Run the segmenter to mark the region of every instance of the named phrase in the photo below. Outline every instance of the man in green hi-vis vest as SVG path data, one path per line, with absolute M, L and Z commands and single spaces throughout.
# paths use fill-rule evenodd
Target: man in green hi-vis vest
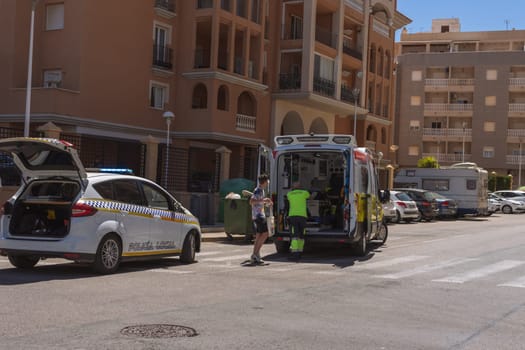
M 291 254 L 291 258 L 296 260 L 300 259 L 304 248 L 304 238 L 307 221 L 307 199 L 311 196 L 308 191 L 300 189 L 300 182 L 294 182 L 291 191 L 287 193 L 287 197 L 289 204 L 289 209 L 288 216 L 291 229 L 291 243 L 290 248 Z

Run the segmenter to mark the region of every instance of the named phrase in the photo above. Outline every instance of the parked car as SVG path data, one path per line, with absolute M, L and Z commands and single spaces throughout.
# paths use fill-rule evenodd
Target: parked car
M 420 221 L 424 220 L 426 221 L 430 221 L 434 220 L 437 216 L 439 212 L 438 206 L 437 202 L 434 197 L 428 194 L 429 191 L 424 190 L 420 189 L 408 188 L 395 188 L 392 190 L 399 191 L 406 193 L 415 203 L 418 209 L 419 215 L 415 220 Z
M 390 200 L 384 203 L 383 204 L 383 216 L 386 222 L 391 222 L 396 219 L 396 209 L 392 200 L 391 198 Z
M 499 196 L 495 193 L 489 193 L 489 201 L 497 202 L 502 213 L 506 214 L 519 213 L 525 211 L 525 202 L 519 201 L 517 200 L 504 198 Z
M 497 212 L 500 211 L 501 207 L 501 198 L 492 198 L 497 196 L 494 195 L 493 194 L 491 198 L 489 194 L 488 201 L 488 216 L 492 215 L 492 214 Z
M 410 222 L 418 219 L 420 215 L 418 209 L 417 205 L 407 193 L 398 191 L 390 191 L 390 198 L 394 205 L 395 209 L 395 218 L 391 221 L 398 223 L 401 221 Z
M 179 255 L 183 263 L 195 262 L 195 253 L 200 250 L 201 232 L 198 220 L 169 193 L 154 182 L 144 178 L 123 174 L 86 172 L 74 148 L 69 143 L 51 139 L 21 138 L 0 139 L 0 151 L 9 151 L 23 176 L 24 182 L 13 196 L 4 204 L 0 230 L 0 254 L 7 256 L 12 265 L 19 268 L 33 268 L 41 258 L 63 258 L 79 262 L 90 262 L 97 272 L 105 274 L 116 272 L 121 261 Z
M 497 191 L 492 192 L 492 193 L 499 197 L 507 199 L 517 200 L 518 201 L 525 202 L 525 193 L 524 191 L 516 190 L 499 190 Z

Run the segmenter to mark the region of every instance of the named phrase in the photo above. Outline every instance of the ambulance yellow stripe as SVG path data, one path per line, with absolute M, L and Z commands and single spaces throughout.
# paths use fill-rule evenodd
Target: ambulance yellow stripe
M 121 255 L 124 257 L 128 257 L 145 256 L 153 255 L 174 254 L 179 254 L 183 251 L 179 249 L 171 249 L 171 250 L 151 251 L 130 252 L 125 252 Z

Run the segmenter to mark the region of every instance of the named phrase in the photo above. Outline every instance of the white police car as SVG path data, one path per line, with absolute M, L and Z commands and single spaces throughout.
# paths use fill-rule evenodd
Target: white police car
M 143 178 L 129 175 L 87 172 L 71 144 L 53 139 L 27 138 L 0 139 L 0 151 L 11 152 L 15 163 L 22 173 L 22 184 L 18 190 L 3 206 L 3 214 L 0 219 L 0 255 L 6 255 L 11 263 L 18 268 L 33 268 L 41 258 L 53 257 L 91 263 L 97 272 L 105 274 L 116 272 L 121 261 L 179 255 L 183 263 L 195 262 L 195 253 L 200 251 L 201 231 L 198 220 L 166 191 L 155 183 Z

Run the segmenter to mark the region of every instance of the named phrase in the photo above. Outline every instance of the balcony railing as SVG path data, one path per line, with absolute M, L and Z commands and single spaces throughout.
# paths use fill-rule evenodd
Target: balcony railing
M 341 87 L 341 94 L 340 98 L 343 102 L 344 101 L 354 104 L 356 103 L 356 100 L 352 92 L 353 89 L 343 85 Z
M 454 163 L 463 162 L 463 160 L 466 162 L 470 161 L 473 155 L 465 153 L 464 155 L 460 152 L 458 153 L 422 153 L 422 157 L 432 157 L 436 158 L 438 162 L 450 162 Z
M 466 78 L 458 79 L 455 78 L 451 79 L 438 79 L 428 78 L 430 79 L 425 79 L 425 85 L 428 86 L 439 87 L 458 86 L 463 86 L 474 85 L 474 79 L 470 78 Z
M 472 136 L 472 129 L 468 128 L 462 129 L 464 128 L 423 128 L 423 135 L 426 136 L 463 136 L 468 137 Z
M 322 95 L 333 97 L 335 92 L 335 82 L 331 80 L 319 77 L 314 77 L 313 86 L 314 93 L 315 92 L 319 93 Z
M 344 53 L 353 57 L 359 60 L 362 60 L 362 53 L 356 49 L 344 43 L 343 44 L 343 53 Z
M 521 103 L 510 103 L 509 106 L 509 112 L 525 112 L 525 104 Z
M 517 155 L 506 155 L 506 163 L 509 164 L 521 164 L 525 166 L 525 155 L 521 155 L 521 158 L 519 154 L 515 154 Z M 518 151 L 517 153 L 519 153 Z
M 436 112 L 448 112 L 452 111 L 461 112 L 465 112 L 472 111 L 473 109 L 473 104 L 469 103 L 450 103 L 452 104 L 444 103 L 425 103 L 424 106 L 425 111 Z
M 240 131 L 253 132 L 255 132 L 256 128 L 256 117 L 241 114 L 237 114 L 236 117 L 236 129 Z
M 172 63 L 172 49 L 166 46 L 154 45 L 153 46 L 153 65 L 159 67 L 161 67 L 167 69 L 172 69 L 173 64 Z
M 171 12 L 175 13 L 175 0 L 154 0 L 154 4 L 155 8 L 157 8 Z
M 299 75 L 295 74 L 280 74 L 279 81 L 279 88 L 282 90 L 300 90 L 301 86 L 301 78 Z
M 316 41 L 320 42 L 328 46 L 335 48 L 335 45 L 337 41 L 337 35 L 331 32 L 331 31 L 321 27 L 317 26 L 316 29 L 315 37 Z
M 507 137 L 521 137 L 525 138 L 525 129 L 507 129 Z

